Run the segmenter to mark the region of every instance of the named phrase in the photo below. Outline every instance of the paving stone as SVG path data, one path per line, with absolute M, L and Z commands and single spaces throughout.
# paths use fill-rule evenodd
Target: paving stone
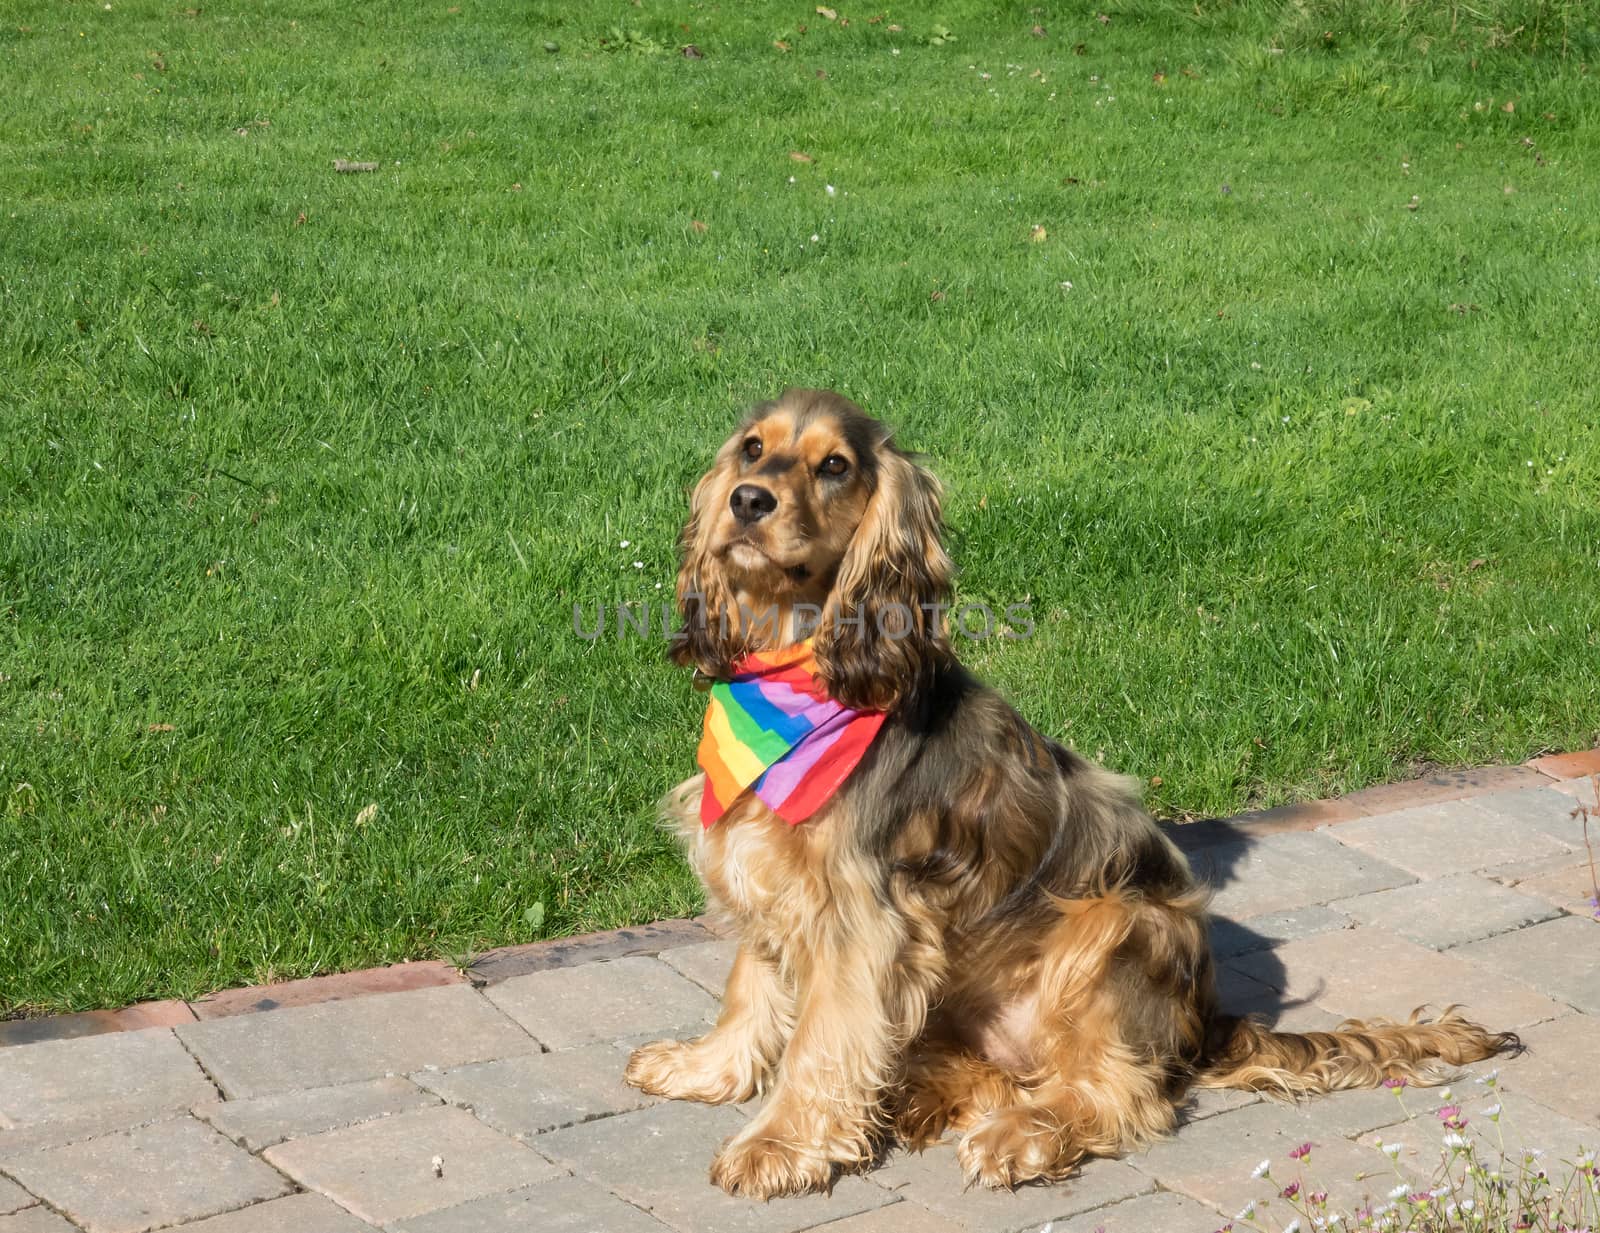
M 282 1143 L 267 1149 L 264 1158 L 303 1185 L 325 1195 L 363 1220 L 381 1225 L 421 1215 L 488 1195 L 515 1190 L 559 1175 L 561 1171 L 537 1153 L 489 1128 L 461 1109 L 439 1108 L 412 1112 Z M 433 1162 L 436 1157 L 442 1162 L 437 1175 Z
M 1559 913 L 1546 901 L 1508 888 L 1479 874 L 1459 874 L 1339 901 L 1330 906 L 1365 924 L 1382 928 L 1430 948 L 1440 950 L 1550 919 Z
M 1196 874 L 1218 888 L 1210 905 L 1213 915 L 1241 919 L 1293 909 L 1397 886 L 1415 880 L 1409 873 L 1341 844 L 1331 836 L 1344 827 L 1326 831 L 1290 833 L 1208 847 L 1192 861 Z
M 841 1177 L 830 1195 L 809 1195 L 765 1203 L 731 1197 L 708 1181 L 709 1165 L 721 1144 L 745 1125 L 745 1119 L 733 1109 L 669 1101 L 644 1110 L 603 1119 L 544 1135 L 534 1141 L 539 1150 L 621 1196 L 681 1233 L 783 1233 L 822 1224 L 890 1203 L 889 1193 L 858 1176 Z
M 283 1177 L 200 1122 L 184 1117 L 7 1160 L 6 1169 L 22 1184 L 91 1233 L 135 1233 L 193 1220 L 280 1195 L 291 1189 Z
M 604 1189 L 577 1177 L 563 1177 L 511 1193 L 487 1197 L 406 1221 L 396 1227 L 399 1233 L 528 1233 L 534 1229 L 541 1233 L 664 1233 L 666 1226 Z
M 1397 1105 L 1386 1092 L 1387 1105 L 1343 1105 L 1322 1097 L 1295 1107 L 1266 1102 L 1207 1119 L 1129 1159 L 1131 1165 L 1166 1188 L 1230 1213 L 1303 1174 L 1333 1192 L 1333 1182 L 1350 1183 L 1367 1174 L 1393 1176 L 1386 1159 L 1374 1149 L 1354 1144 L 1344 1138 L 1382 1109 L 1379 1124 L 1393 1118 Z M 1288 1153 L 1307 1141 L 1314 1147 L 1306 1166 L 1290 1159 Z M 1251 1173 L 1263 1159 L 1271 1164 L 1273 1181 L 1254 1180 Z M 1350 1196 L 1352 1187 L 1343 1183 L 1335 1193 Z M 1365 1110 L 1366 1118 L 1352 1115 Z
M 1106 1159 L 1089 1159 L 1075 1175 L 1057 1184 L 1022 1186 L 1013 1191 L 994 1191 L 978 1187 L 967 1190 L 953 1144 L 941 1144 L 922 1153 L 900 1152 L 870 1176 L 875 1183 L 973 1233 L 1020 1233 L 1038 1229 L 1041 1224 L 1064 1218 L 1152 1190 L 1150 1180 L 1124 1162 Z
M 1531 1097 L 1549 1109 L 1600 1126 L 1600 1066 L 1593 1065 L 1593 1059 L 1600 1058 L 1600 1020 L 1584 1015 L 1570 1015 L 1525 1029 L 1520 1034 L 1527 1050 L 1520 1056 L 1501 1061 L 1501 1086 Z
M 254 1153 L 289 1138 L 302 1137 L 400 1112 L 437 1105 L 440 1100 L 403 1078 L 391 1077 L 335 1086 L 304 1089 L 248 1099 L 199 1103 L 191 1111 Z
M 1535 896 L 1573 915 L 1593 920 L 1597 909 L 1591 901 L 1597 896 L 1594 873 L 1586 856 L 1578 861 L 1522 871 L 1507 879 L 1503 871 L 1496 871 L 1496 876 L 1508 881 L 1518 892 Z
M 1218 959 L 1265 949 L 1283 942 L 1350 927 L 1353 922 L 1343 912 L 1319 905 L 1310 905 L 1294 909 L 1254 916 L 1242 920 L 1213 916 L 1210 922 L 1210 937 L 1213 955 Z
M 691 920 L 670 920 L 573 938 L 557 939 L 524 945 L 499 948 L 480 955 L 472 964 L 471 977 L 474 983 L 493 985 L 510 978 L 535 972 L 575 966 L 632 955 L 654 955 L 670 949 L 711 939 L 717 935 L 702 917 Z
M 79 1233 L 78 1228 L 43 1206 L 35 1206 L 7 1216 L 0 1216 L 0 1233 Z
M 1549 755 L 1534 759 L 1528 765 L 1554 778 L 1561 779 L 1571 779 L 1600 774 L 1600 749 Z
M 964 1233 L 961 1226 L 935 1215 L 927 1209 L 908 1201 L 898 1201 L 885 1206 L 818 1227 L 810 1233 Z
M 717 1004 L 704 990 L 656 959 L 636 956 L 519 976 L 488 988 L 484 995 L 554 1050 L 650 1031 L 665 1031 L 697 1024 L 700 1032 L 716 1018 Z
M 1600 808 L 1597 804 L 1597 788 L 1595 778 L 1591 776 L 1580 777 L 1550 784 L 1548 789 L 1562 794 L 1581 804 L 1587 805 L 1591 809 L 1590 826 L 1591 835 L 1595 833 L 1596 810 Z
M 733 941 L 717 940 L 670 949 L 661 953 L 661 960 L 720 1000 L 725 989 L 739 945 Z
M 195 1017 L 187 1004 L 179 999 L 136 1004 L 116 1010 L 102 1010 L 0 1022 L 0 1047 L 79 1038 L 86 1036 L 143 1029 L 175 1026 L 180 1023 L 193 1021 Z
M 1462 801 L 1408 809 L 1335 826 L 1329 831 L 1342 843 L 1425 879 L 1487 868 L 1509 862 L 1558 856 L 1568 850 L 1563 842 L 1525 826 L 1508 823 L 1505 817 L 1480 808 L 1476 801 Z
M 1214 1233 L 1223 1222 L 1216 1211 L 1182 1196 L 1163 1192 L 1137 1197 L 1083 1214 L 1054 1229 L 1052 1233 Z
M 1600 1014 L 1600 923 L 1573 916 L 1564 917 L 1460 947 L 1456 953 L 1486 967 L 1515 976 L 1587 1014 Z
M 1263 1097 L 1257 1092 L 1228 1089 L 1191 1088 L 1178 1110 L 1179 1126 L 1185 1125 L 1260 1101 Z
M 1477 1084 L 1457 1085 L 1452 1090 L 1452 1100 L 1465 1118 L 1465 1133 L 1473 1139 L 1479 1160 L 1494 1167 L 1503 1157 L 1512 1173 L 1533 1151 L 1553 1176 L 1561 1175 L 1560 1162 L 1571 1162 L 1579 1152 L 1600 1146 L 1600 1128 L 1567 1117 L 1512 1091 L 1487 1091 Z M 1437 1116 L 1437 1109 L 1446 1102 L 1433 1092 L 1426 1104 L 1410 1098 L 1413 1117 L 1363 1136 L 1363 1143 L 1401 1145 L 1400 1161 L 1424 1177 L 1435 1174 L 1449 1150 L 1442 1143 L 1447 1130 Z M 1489 1112 L 1498 1108 L 1498 1121 L 1492 1120 Z
M 1292 803 L 1267 809 L 1246 812 L 1224 820 L 1225 824 L 1235 832 L 1256 836 L 1293 831 L 1314 830 L 1329 824 L 1363 815 L 1345 799 L 1320 799 Z
M 193 1101 L 215 1098 L 216 1090 L 170 1030 L 161 1028 L 20 1046 L 0 1048 L 0 1111 L 17 1126 L 74 1118 L 89 1119 L 103 1126 L 128 1125 L 165 1113 L 186 1109 Z
M 320 1087 L 418 1070 L 430 1064 L 441 1068 L 538 1051 L 539 1045 L 468 986 L 460 985 L 386 994 L 201 1022 L 178 1029 L 180 1036 L 205 1065 L 230 1100 L 301 1088 Z
M 184 1225 L 180 1233 L 371 1233 L 372 1226 L 356 1218 L 323 1196 L 310 1193 L 299 1193 Z
M 214 1019 L 386 993 L 394 993 L 466 982 L 466 978 L 449 965 L 435 961 L 420 961 L 221 991 L 192 1003 L 196 1018 Z
M 1370 816 L 1389 813 L 1408 807 L 1462 799 L 1493 791 L 1525 787 L 1536 787 L 1549 783 L 1549 777 L 1529 766 L 1490 766 L 1442 771 L 1418 780 L 1376 786 L 1351 793 L 1339 800 L 1348 807 L 1356 808 Z
M 480 1119 L 506 1133 L 528 1137 L 604 1115 L 630 1111 L 652 1104 L 655 1099 L 621 1082 L 627 1054 L 605 1043 L 573 1049 L 478 1064 L 437 1073 L 420 1073 L 414 1076 L 418 1083 L 452 1103 L 472 1109 Z
M 1404 1020 L 1416 1006 L 1427 1004 L 1435 1011 L 1458 1002 L 1465 1013 L 1494 1030 L 1508 1030 L 1555 1017 L 1565 1009 L 1530 986 L 1463 957 L 1459 951 L 1441 954 L 1377 928 L 1366 927 L 1289 942 L 1274 950 L 1229 960 L 1229 965 L 1295 999 L 1310 1000 L 1334 1015 L 1363 1019 L 1380 1016 Z
M 0 1215 L 6 1215 L 36 1203 L 37 1199 L 17 1185 L 3 1177 L 0 1177 Z
M 1475 807 L 1503 820 L 1507 825 L 1537 832 L 1555 839 L 1572 848 L 1583 848 L 1582 820 L 1574 815 L 1575 802 L 1571 797 L 1551 788 L 1538 788 L 1518 791 L 1495 793 L 1474 798 L 1472 803 Z M 1591 822 L 1591 835 L 1597 828 Z

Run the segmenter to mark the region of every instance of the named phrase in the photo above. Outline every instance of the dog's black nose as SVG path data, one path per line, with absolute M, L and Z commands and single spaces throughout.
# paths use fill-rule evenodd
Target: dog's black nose
M 730 498 L 730 507 L 737 520 L 744 525 L 754 524 L 777 508 L 777 498 L 771 491 L 753 484 L 741 484 L 734 489 Z

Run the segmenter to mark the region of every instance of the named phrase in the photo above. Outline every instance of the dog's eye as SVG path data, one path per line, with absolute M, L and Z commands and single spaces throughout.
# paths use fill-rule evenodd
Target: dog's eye
M 835 454 L 824 459 L 818 469 L 819 474 L 831 477 L 837 477 L 842 476 L 848 472 L 850 463 L 843 456 Z
M 761 457 L 763 449 L 761 439 L 752 436 L 743 443 L 743 455 L 749 460 L 753 461 Z

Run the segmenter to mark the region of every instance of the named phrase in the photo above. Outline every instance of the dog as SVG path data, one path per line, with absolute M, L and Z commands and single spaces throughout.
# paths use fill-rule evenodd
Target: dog
M 726 1104 L 767 1092 L 766 1105 L 717 1153 L 709 1174 L 727 1192 L 759 1199 L 829 1189 L 840 1172 L 868 1168 L 893 1139 L 919 1149 L 953 1132 L 966 1182 L 996 1189 L 1066 1177 L 1086 1155 L 1120 1155 L 1168 1133 L 1190 1087 L 1243 1088 L 1291 1097 L 1380 1084 L 1386 1077 L 1437 1083 L 1454 1067 L 1518 1047 L 1514 1034 L 1490 1032 L 1449 1009 L 1433 1021 L 1349 1021 L 1333 1032 L 1281 1033 L 1219 1010 L 1207 934 L 1206 897 L 1179 850 L 1143 810 L 1136 785 L 1043 736 L 955 660 L 943 618 L 953 589 L 937 480 L 876 421 L 833 391 L 791 389 L 754 409 L 694 488 L 676 589 L 681 622 L 669 654 L 713 689 L 698 774 L 667 795 L 662 810 L 738 946 L 717 1025 L 699 1040 L 651 1042 L 630 1055 L 625 1081 L 662 1097 Z M 802 706 L 833 743 L 806 773 L 777 784 L 806 744 L 763 771 L 761 713 L 780 728 Z M 739 713 L 740 691 L 777 682 L 789 692 L 775 704 L 752 693 Z M 852 750 L 820 780 L 816 769 L 853 739 Z

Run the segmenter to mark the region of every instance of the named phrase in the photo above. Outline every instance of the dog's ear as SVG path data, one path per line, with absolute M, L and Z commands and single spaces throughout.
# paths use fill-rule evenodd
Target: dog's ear
M 726 459 L 720 453 L 716 464 L 697 483 L 692 493 L 690 515 L 680 535 L 681 562 L 676 584 L 679 625 L 672 635 L 667 655 L 678 666 L 692 666 L 709 678 L 724 680 L 732 676 L 732 664 L 746 652 L 740 643 L 734 598 L 719 563 L 710 550 L 712 513 L 707 504 L 721 496 Z
M 885 441 L 876 448 L 876 489 L 840 566 L 815 643 L 817 664 L 830 698 L 857 709 L 893 710 L 925 685 L 936 666 L 950 656 L 943 615 L 951 592 L 951 563 L 942 543 L 941 489 L 936 477 Z

